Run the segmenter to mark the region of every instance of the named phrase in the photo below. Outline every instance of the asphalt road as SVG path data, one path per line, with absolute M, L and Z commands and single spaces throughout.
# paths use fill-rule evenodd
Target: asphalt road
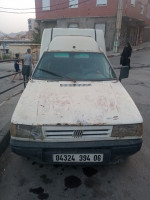
M 150 200 L 150 158 L 149 154 L 150 150 L 150 144 L 149 135 L 150 125 L 149 121 L 150 117 L 150 62 L 149 57 L 150 53 L 150 49 L 146 49 L 133 53 L 132 58 L 130 74 L 129 78 L 122 80 L 122 83 L 133 99 L 134 100 L 142 115 L 144 120 L 144 125 L 143 144 L 140 151 L 127 159 L 127 161 L 118 165 L 94 166 L 87 167 L 85 166 L 56 166 L 42 165 L 35 162 L 11 153 L 9 146 L 0 159 L 0 199 L 5 200 L 30 200 L 43 199 L 54 200 L 73 199 L 71 200 L 79 199 L 86 200 L 90 199 L 101 200 Z M 117 69 L 119 61 L 119 57 L 109 58 L 111 62 Z M 11 104 L 11 101 L 18 101 L 19 95 L 12 98 L 7 102 L 3 104 L 7 107 L 7 103 Z M 119 70 L 115 69 L 116 73 L 119 74 Z

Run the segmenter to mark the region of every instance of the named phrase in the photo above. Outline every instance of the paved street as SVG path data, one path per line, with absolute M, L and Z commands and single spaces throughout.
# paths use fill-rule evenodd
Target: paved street
M 132 57 L 130 74 L 128 79 L 122 80 L 122 83 L 133 99 L 134 100 L 142 115 L 144 120 L 144 128 L 143 143 L 141 151 L 127 159 L 127 161 L 118 165 L 96 166 L 85 167 L 81 166 L 56 166 L 42 165 L 35 162 L 11 153 L 9 146 L 0 158 L 0 200 L 32 200 L 40 199 L 57 200 L 70 199 L 74 200 L 78 199 L 85 200 L 91 199 L 98 200 L 150 200 L 150 175 L 149 171 L 150 167 L 150 158 L 149 160 L 150 144 L 149 135 L 150 125 L 149 121 L 150 117 L 150 61 L 149 57 L 150 53 L 150 47 L 133 53 Z M 8 98 L 22 89 L 23 85 L 13 91 L 6 94 L 1 97 L 0 95 L 0 118 L 4 120 L 0 123 L 5 123 L 7 120 L 2 118 L 9 113 L 10 117 L 20 96 L 18 94 L 4 102 L 4 97 Z M 111 57 L 110 61 L 113 65 L 117 74 L 119 74 L 119 56 L 115 57 Z M 7 78 L 5 82 L 1 80 L 2 82 L 1 90 L 4 90 L 5 85 L 11 86 L 10 78 Z M 12 67 L 11 65 L 7 65 L 6 68 Z M 0 71 L 1 69 L 1 63 L 0 65 Z

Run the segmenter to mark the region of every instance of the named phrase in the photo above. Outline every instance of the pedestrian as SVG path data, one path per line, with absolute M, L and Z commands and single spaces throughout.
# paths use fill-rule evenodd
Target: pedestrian
M 19 77 L 19 80 L 23 80 L 21 78 L 21 72 L 19 66 L 21 63 L 19 61 L 19 54 L 18 53 L 14 55 L 17 57 L 15 57 L 14 66 L 16 73 L 16 75 L 15 73 L 11 81 L 14 82 L 16 82 L 14 80 L 18 73 Z
M 24 80 L 27 82 L 28 82 L 30 75 L 31 77 L 32 69 L 32 64 L 34 67 L 33 58 L 32 60 L 31 50 L 29 49 L 27 49 L 27 52 L 24 57 L 24 62 L 22 70 L 22 75 L 24 76 Z
M 128 66 L 130 70 L 130 61 L 132 50 L 132 48 L 129 42 L 126 42 L 126 44 L 124 48 L 122 54 L 121 52 L 120 64 L 123 66 Z

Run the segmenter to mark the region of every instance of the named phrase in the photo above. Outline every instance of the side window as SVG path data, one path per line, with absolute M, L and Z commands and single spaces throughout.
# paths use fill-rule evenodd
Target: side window
M 45 11 L 50 10 L 50 0 L 42 0 L 42 10 Z
M 131 0 L 131 5 L 135 7 L 135 0 Z
M 69 0 L 69 7 L 72 8 L 78 8 L 78 0 Z
M 74 23 L 71 24 L 70 23 L 68 27 L 71 28 L 78 28 L 78 24 Z
M 96 0 L 96 6 L 107 6 L 107 0 Z

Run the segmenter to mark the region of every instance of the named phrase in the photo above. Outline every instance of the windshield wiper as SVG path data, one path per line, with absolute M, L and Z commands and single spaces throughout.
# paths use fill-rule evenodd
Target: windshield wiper
M 73 78 L 59 74 L 51 71 L 48 71 L 44 69 L 38 69 L 38 70 L 51 74 L 62 78 L 66 78 L 71 81 L 75 82 L 77 81 L 73 79 Z

